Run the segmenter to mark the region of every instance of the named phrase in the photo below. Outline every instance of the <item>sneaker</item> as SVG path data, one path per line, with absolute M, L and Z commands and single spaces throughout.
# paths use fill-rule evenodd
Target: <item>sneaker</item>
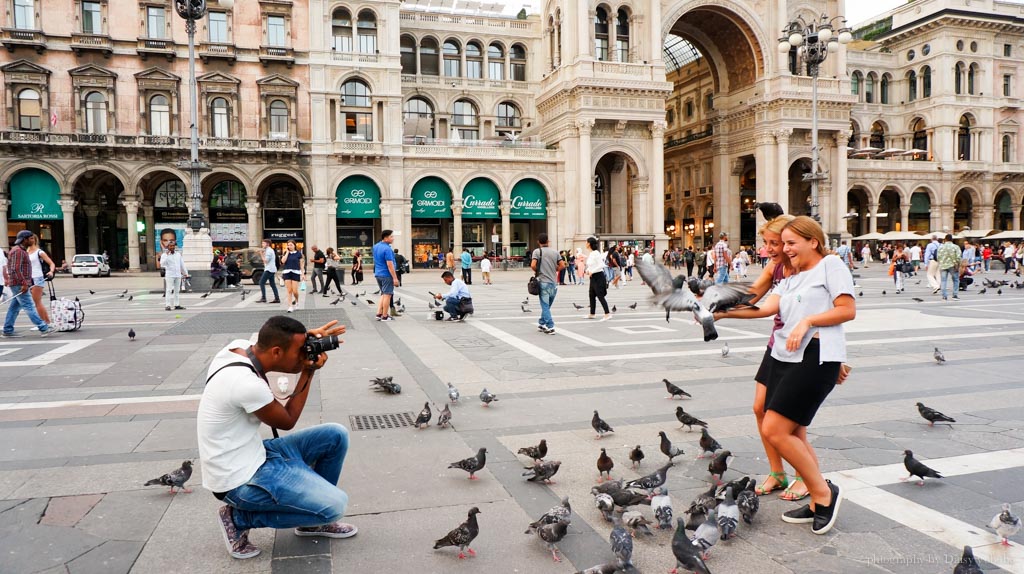
M 390 322 L 395 320 L 393 317 L 389 316 L 385 315 L 387 316 L 382 316 L 380 319 L 380 321 L 385 322 Z
M 281 300 L 280 299 L 276 299 L 272 301 L 269 303 L 276 304 L 280 304 L 281 302 Z
M 797 524 L 814 523 L 814 511 L 811 510 L 809 504 L 805 504 L 799 508 L 785 512 L 782 516 L 782 521 L 792 524 Z
M 165 311 L 170 311 L 173 309 L 169 306 L 165 306 Z M 264 300 L 263 302 L 265 302 Z
M 598 321 L 604 322 L 602 321 L 607 321 L 612 319 L 612 317 L 610 314 L 606 314 L 603 318 Z
M 841 488 L 836 484 L 826 481 L 831 491 L 832 495 L 830 504 L 828 506 L 817 504 L 814 513 L 812 531 L 814 534 L 821 535 L 825 534 L 831 530 L 838 516 L 838 511 L 843 498 Z
M 341 539 L 353 537 L 357 534 L 358 530 L 356 526 L 350 524 L 338 522 L 316 527 L 300 527 L 294 529 L 295 535 L 307 537 L 312 536 L 335 538 Z
M 444 320 L 447 322 L 454 322 L 461 321 L 460 317 L 452 316 Z
M 292 313 L 294 309 L 293 310 L 293 306 L 289 306 L 286 311 L 286 313 Z
M 40 336 L 41 338 L 45 338 L 52 334 L 54 330 L 55 329 L 49 328 L 48 329 L 40 331 Z
M 238 531 L 233 521 L 231 507 L 225 505 L 218 512 L 223 537 L 229 553 L 233 558 L 240 559 L 246 559 L 254 557 L 260 554 L 260 549 L 251 544 L 248 540 L 248 530 Z
M 186 308 L 182 306 L 179 305 L 174 307 L 175 310 L 185 310 Z
M 538 324 L 537 329 L 538 327 L 538 331 L 542 332 L 546 332 L 546 327 L 543 325 Z
M 953 295 L 953 297 L 951 297 L 955 300 L 959 300 L 960 299 L 957 295 Z
M 555 328 L 553 327 L 548 327 L 550 328 L 546 328 L 544 332 L 547 334 L 551 335 L 555 334 Z
M 5 338 L 23 338 L 24 336 L 20 334 L 13 332 L 9 333 L 2 333 L 0 337 Z
M 939 293 L 940 289 L 941 288 L 935 288 L 932 293 L 933 295 Z
M 267 303 L 267 300 L 265 299 L 260 299 L 255 301 L 257 303 Z

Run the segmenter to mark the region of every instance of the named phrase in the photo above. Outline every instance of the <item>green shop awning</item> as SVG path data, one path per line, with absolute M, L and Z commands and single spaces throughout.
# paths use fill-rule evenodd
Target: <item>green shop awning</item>
M 467 184 L 463 191 L 463 203 L 462 218 L 467 219 L 487 219 L 500 217 L 500 192 L 496 185 L 490 180 L 486 178 L 475 178 Z
M 59 204 L 60 190 L 58 182 L 47 172 L 37 169 L 25 169 L 15 174 L 10 180 L 10 190 L 12 199 L 11 214 L 11 220 L 62 220 L 64 215 Z
M 360 175 L 355 175 L 346 178 L 339 185 L 336 191 L 336 217 L 342 219 L 380 219 L 380 190 L 376 183 L 368 177 Z
M 525 179 L 515 185 L 511 193 L 511 204 L 510 219 L 546 219 L 546 193 L 544 187 L 537 181 L 533 179 Z
M 451 190 L 447 183 L 439 178 L 431 176 L 419 180 L 414 186 L 411 193 L 412 207 L 412 218 L 435 218 L 448 219 L 452 218 L 451 205 Z

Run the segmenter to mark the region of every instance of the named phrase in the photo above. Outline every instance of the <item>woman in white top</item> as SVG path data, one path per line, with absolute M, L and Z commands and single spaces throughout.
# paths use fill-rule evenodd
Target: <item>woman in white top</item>
M 774 333 L 772 378 L 766 387 L 765 414 L 761 432 L 784 459 L 790 463 L 801 477 L 811 495 L 812 504 L 784 513 L 783 520 L 792 523 L 812 523 L 812 533 L 825 535 L 834 525 L 842 497 L 840 488 L 824 479 L 806 439 L 806 430 L 820 406 L 836 384 L 844 382 L 849 370 L 843 363 L 846 358 L 846 344 L 842 324 L 855 318 L 856 312 L 852 278 L 845 264 L 836 256 L 828 254 L 824 234 L 819 224 L 809 217 L 799 216 L 785 226 L 781 234 L 784 252 L 798 273 L 782 280 L 776 289 L 754 309 L 729 312 L 727 316 L 741 318 L 765 317 L 778 313 L 784 325 Z
M 610 320 L 611 316 L 606 299 L 608 284 L 605 269 L 604 257 L 599 248 L 598 240 L 593 236 L 586 240 L 590 251 L 586 259 L 585 274 L 590 277 L 589 295 L 590 309 L 589 319 L 594 319 L 596 311 L 596 302 L 600 301 L 605 314 L 601 321 Z
M 31 265 L 33 285 L 31 289 L 31 294 L 39 316 L 49 325 L 50 319 L 46 305 L 43 304 L 43 290 L 46 280 L 52 279 L 54 273 L 55 265 L 48 255 L 36 243 L 28 249 L 28 253 Z M 42 261 L 45 261 L 49 266 L 48 272 L 44 274 L 42 268 Z
M 486 256 L 481 259 L 480 264 L 481 273 L 483 278 L 484 285 L 490 285 L 492 284 L 490 275 L 492 266 L 491 259 Z

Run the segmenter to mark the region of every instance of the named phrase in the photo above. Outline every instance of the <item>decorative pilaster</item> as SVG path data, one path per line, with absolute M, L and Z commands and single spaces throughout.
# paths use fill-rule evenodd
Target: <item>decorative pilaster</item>
M 845 217 L 848 212 L 848 167 L 847 148 L 852 132 L 848 131 L 838 131 L 835 135 L 835 158 L 832 164 L 835 168 L 830 173 L 835 204 L 835 215 L 833 232 L 848 235 L 847 221 Z M 905 209 L 903 217 L 907 217 L 909 209 Z M 904 223 L 902 229 L 907 231 L 907 224 Z
M 76 246 L 74 220 L 74 212 L 77 202 L 73 199 L 62 199 L 58 201 L 62 211 L 64 239 L 64 259 L 70 265 L 77 251 Z M 6 213 L 4 217 L 6 220 Z
M 463 235 L 462 220 L 462 205 L 458 202 L 454 202 L 452 206 L 454 232 L 453 245 L 453 253 L 457 260 L 462 252 Z
M 139 241 L 137 226 L 137 221 L 138 211 L 141 204 L 138 200 L 125 200 L 120 203 L 126 209 L 126 221 L 128 244 L 129 267 L 128 272 L 140 272 Z
M 502 199 L 500 204 L 501 224 L 501 242 L 502 248 L 501 255 L 506 258 L 510 252 L 511 235 L 510 212 L 511 212 L 510 199 Z
M 664 224 L 665 206 L 664 161 L 664 135 L 667 128 L 667 123 L 663 121 L 654 121 L 650 126 L 652 137 L 652 144 L 650 182 L 651 191 L 649 207 L 647 211 L 647 226 L 639 228 L 647 230 L 655 236 L 655 245 L 656 253 L 660 253 L 668 247 L 668 238 L 665 234 Z
M 150 204 L 143 204 L 142 208 L 144 215 L 144 219 L 147 232 L 144 248 L 147 264 L 147 269 L 152 271 L 156 269 L 155 243 L 156 239 L 155 219 L 154 206 Z
M 248 243 L 250 247 L 260 247 L 262 239 L 260 228 L 260 202 L 251 201 L 247 201 L 245 205 L 247 213 L 247 223 Z
M 585 238 L 595 233 L 594 215 L 595 201 L 592 181 L 593 177 L 591 149 L 591 132 L 597 120 L 590 118 L 584 118 L 576 121 L 575 125 L 579 135 L 578 171 L 579 175 L 579 189 L 580 205 L 578 233 Z
M 84 209 L 87 219 L 87 225 L 89 249 L 89 253 L 95 254 L 99 254 L 99 232 L 97 219 L 101 210 L 98 206 L 92 205 L 86 205 Z
M 777 161 L 776 166 L 777 172 L 776 189 L 774 194 L 776 201 L 782 208 L 785 213 L 789 213 L 789 144 L 790 138 L 794 130 L 790 128 L 776 130 L 774 134 L 776 139 L 776 151 Z
M 0 247 L 6 250 L 9 247 L 8 242 L 8 210 L 11 204 L 10 200 L 5 198 L 0 198 Z

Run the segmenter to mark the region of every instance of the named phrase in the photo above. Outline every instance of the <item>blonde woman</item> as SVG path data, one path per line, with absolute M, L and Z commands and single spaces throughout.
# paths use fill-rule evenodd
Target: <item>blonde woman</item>
M 298 251 L 295 240 L 289 240 L 286 244 L 286 250 L 283 256 L 283 267 L 282 277 L 284 281 L 286 290 L 286 296 L 288 304 L 287 313 L 292 313 L 299 300 L 299 286 L 305 275 L 304 265 L 305 263 L 303 255 Z
M 43 291 L 46 281 L 53 278 L 55 266 L 52 260 L 40 246 L 37 242 L 27 249 L 30 260 L 32 272 L 32 282 L 31 295 L 38 314 L 42 320 L 49 324 L 50 320 L 47 307 L 43 302 Z M 46 273 L 43 272 L 42 264 L 44 261 L 49 267 Z

